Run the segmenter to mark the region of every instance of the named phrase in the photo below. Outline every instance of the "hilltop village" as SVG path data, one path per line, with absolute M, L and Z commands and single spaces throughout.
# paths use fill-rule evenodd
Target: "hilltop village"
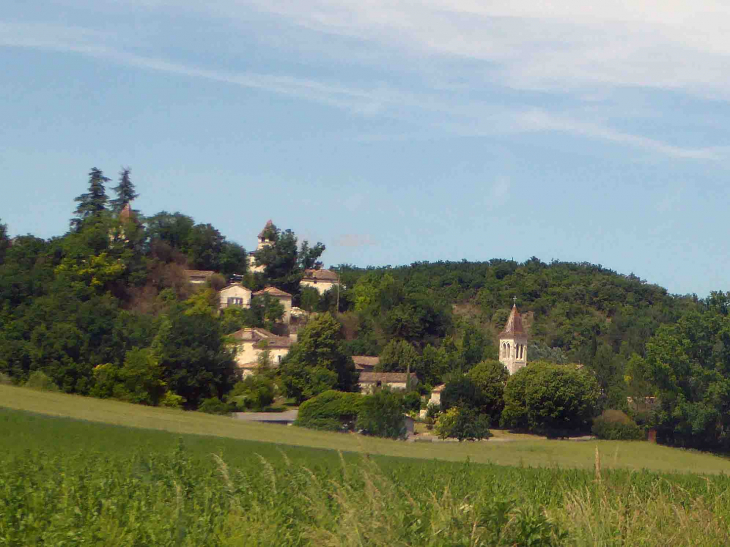
M 562 436 L 591 433 L 601 436 L 642 437 L 651 432 L 660 443 L 715 449 L 730 445 L 725 400 L 714 395 L 725 392 L 730 361 L 723 349 L 730 298 L 720 291 L 704 299 L 674 295 L 631 274 L 622 275 L 595 264 L 494 259 L 478 262 L 441 262 L 365 268 L 344 264 L 324 268 L 325 244 L 300 241 L 294 232 L 266 222 L 250 251 L 228 239 L 209 223 L 199 223 L 183 213 L 162 211 L 148 217 L 131 207 L 137 195 L 128 168 L 121 172 L 115 200 L 106 196 L 107 177 L 97 168 L 90 170 L 88 190 L 75 199 L 76 207 L 67 234 L 46 240 L 29 235 L 10 238 L 6 226 L 0 225 L 0 381 L 146 405 L 225 414 L 298 409 L 296 424 L 320 429 L 361 431 L 373 435 L 402 438 L 404 413 L 420 424 L 413 431 L 462 440 L 486 438 L 497 428 Z

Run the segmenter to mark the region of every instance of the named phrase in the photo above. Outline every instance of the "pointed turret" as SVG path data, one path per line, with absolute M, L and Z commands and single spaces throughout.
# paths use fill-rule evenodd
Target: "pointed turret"
M 510 374 L 514 374 L 518 370 L 526 366 L 527 358 L 527 336 L 522 323 L 522 319 L 515 303 L 512 309 L 504 328 L 499 335 L 499 360 L 508 370 Z

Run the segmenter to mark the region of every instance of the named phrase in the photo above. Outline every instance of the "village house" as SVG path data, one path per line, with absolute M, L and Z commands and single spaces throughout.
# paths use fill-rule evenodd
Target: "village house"
M 252 291 L 238 283 L 233 283 L 223 288 L 219 293 L 219 309 L 224 309 L 228 307 L 235 306 L 245 308 L 249 308 L 251 303 Z
M 410 373 L 410 380 L 407 373 L 368 372 L 360 372 L 359 383 L 361 393 L 365 394 L 372 393 L 377 387 L 389 387 L 395 390 L 404 390 L 409 387 L 413 387 L 418 384 L 418 379 L 416 373 Z
M 352 358 L 355 365 L 356 370 L 360 372 L 374 372 L 375 367 L 379 364 L 379 357 L 367 356 L 353 356 Z
M 301 284 L 302 287 L 309 287 L 318 291 L 320 295 L 321 295 L 339 284 L 339 278 L 337 273 L 333 271 L 325 269 L 306 269 Z
M 287 336 L 278 336 L 264 328 L 244 328 L 231 335 L 235 349 L 235 361 L 239 369 L 243 370 L 243 376 L 245 377 L 254 373 L 259 364 L 259 357 L 263 352 L 268 350 L 272 366 L 277 368 L 281 361 L 288 353 L 295 339 Z
M 256 292 L 251 295 L 255 298 L 267 295 L 274 298 L 280 302 L 284 309 L 284 314 L 282 318 L 283 322 L 288 325 L 291 321 L 292 303 L 292 295 L 281 290 L 275 287 L 269 286 L 262 290 Z
M 428 404 L 436 406 L 441 406 L 441 395 L 445 387 L 445 384 L 441 384 L 433 388 L 431 392 L 430 398 Z

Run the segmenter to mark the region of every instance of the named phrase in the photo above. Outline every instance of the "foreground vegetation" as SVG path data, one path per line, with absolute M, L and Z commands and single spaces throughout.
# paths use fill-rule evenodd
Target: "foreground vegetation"
M 432 461 L 360 455 L 212 437 L 174 434 L 39 416 L 23 412 L 0 410 L 2 437 L 14 439 L 0 447 L 0 545 L 310 545 L 700 545 L 727 545 L 730 503 L 724 493 L 730 486 L 730 478 L 724 475 L 708 477 L 605 469 L 601 461 L 592 470 L 538 469 Z

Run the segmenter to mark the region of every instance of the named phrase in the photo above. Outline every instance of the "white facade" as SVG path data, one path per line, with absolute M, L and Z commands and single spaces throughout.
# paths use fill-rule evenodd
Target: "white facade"
M 231 306 L 236 306 L 244 308 L 249 308 L 251 303 L 252 291 L 239 284 L 230 284 L 219 292 L 219 308 L 224 309 Z

